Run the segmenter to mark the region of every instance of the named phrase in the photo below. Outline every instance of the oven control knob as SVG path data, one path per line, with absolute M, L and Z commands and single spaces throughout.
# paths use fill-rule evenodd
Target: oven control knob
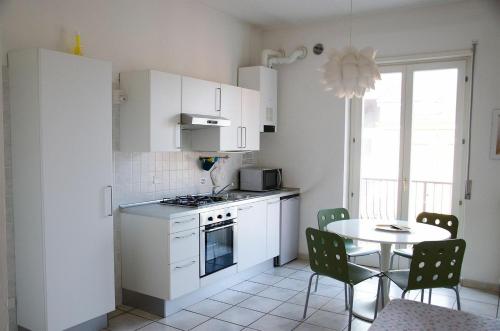
M 217 217 L 218 219 L 222 219 L 223 216 L 222 215 L 218 215 Z
M 227 213 L 226 216 L 227 217 L 231 217 L 231 213 Z
M 213 221 L 213 217 L 211 215 L 209 218 L 208 216 L 208 221 Z

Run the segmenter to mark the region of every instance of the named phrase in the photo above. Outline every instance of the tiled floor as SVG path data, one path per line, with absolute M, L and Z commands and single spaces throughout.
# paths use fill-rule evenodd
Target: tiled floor
M 213 331 L 253 330 L 268 331 L 297 330 L 295 331 L 346 330 L 348 320 L 344 306 L 343 284 L 327 278 L 320 278 L 318 292 L 311 295 L 307 318 L 302 321 L 302 316 L 307 287 L 307 281 L 311 272 L 306 262 L 294 261 L 283 267 L 271 269 L 191 306 L 166 318 L 161 318 L 131 307 L 121 306 L 114 312 L 109 315 L 109 330 L 118 331 L 130 330 L 153 331 L 186 330 L 202 331 L 206 330 Z M 461 288 L 462 310 L 489 317 L 495 317 L 497 299 L 495 295 L 467 288 Z M 432 303 L 438 305 L 456 309 L 456 302 L 453 290 L 435 289 L 432 296 Z M 355 289 L 356 296 L 373 296 L 376 291 L 376 279 L 358 285 Z M 355 318 L 351 330 L 367 330 L 371 324 Z M 392 297 L 399 297 L 402 292 L 393 285 L 390 293 Z M 420 292 L 410 292 L 407 298 L 420 301 Z M 427 302 L 427 292 L 424 300 Z

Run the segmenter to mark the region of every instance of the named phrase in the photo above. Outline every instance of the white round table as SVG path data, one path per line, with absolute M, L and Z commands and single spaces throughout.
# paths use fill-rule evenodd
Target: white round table
M 381 247 L 381 272 L 389 271 L 392 246 L 394 244 L 417 244 L 423 241 L 435 241 L 448 239 L 452 236 L 450 232 L 442 228 L 435 226 L 419 223 L 415 221 L 400 221 L 377 219 L 350 219 L 346 220 L 331 222 L 327 227 L 327 231 L 335 233 L 343 237 L 362 241 L 379 243 Z M 372 321 L 373 319 L 375 300 L 373 299 L 368 300 L 355 300 L 353 307 L 353 312 L 356 316 L 365 320 Z M 409 226 L 411 232 L 392 232 L 375 229 L 377 224 L 393 224 Z M 385 303 L 389 303 L 389 281 L 386 277 L 384 280 L 384 297 Z

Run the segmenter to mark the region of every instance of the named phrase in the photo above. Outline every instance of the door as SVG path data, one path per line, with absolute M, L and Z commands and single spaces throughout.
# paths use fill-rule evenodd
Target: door
M 238 254 L 238 271 L 242 271 L 266 260 L 266 233 L 267 225 L 266 221 L 267 209 L 267 205 L 265 201 L 242 205 L 238 207 L 238 236 L 237 240 Z
M 204 276 L 208 275 L 233 265 L 234 263 L 234 244 L 235 226 L 230 220 L 228 224 L 218 225 L 217 224 L 205 226 L 204 230 L 202 231 L 200 240 L 203 240 L 204 250 L 205 255 L 201 257 L 204 266 Z
M 242 89 L 242 127 L 241 131 L 242 141 L 242 149 L 256 151 L 260 149 L 260 112 L 259 108 L 260 102 L 260 94 L 258 91 L 247 89 Z
M 240 149 L 241 143 L 242 109 L 242 92 L 240 87 L 222 84 L 221 87 L 221 116 L 227 118 L 231 121 L 231 125 L 227 127 L 220 127 L 220 151 L 234 151 Z
M 462 150 L 465 146 L 462 141 L 463 133 L 465 98 L 465 61 L 453 61 L 381 67 L 382 80 L 377 82 L 374 90 L 367 92 L 362 100 L 353 100 L 353 109 L 351 121 L 351 149 L 350 210 L 354 217 L 370 219 L 414 219 L 422 211 L 434 212 L 457 215 L 460 219 L 460 196 L 463 186 L 461 178 L 463 166 Z
M 219 83 L 182 76 L 182 113 L 187 113 L 214 116 L 221 116 L 221 87 Z
M 275 199 L 267 202 L 267 254 L 266 252 L 267 259 L 273 258 L 279 255 L 280 243 L 280 199 Z
M 113 223 L 110 187 L 113 183 L 112 170 L 112 139 L 111 135 L 112 121 L 112 80 L 111 63 L 40 49 L 40 83 L 42 87 L 40 94 L 41 119 L 42 178 L 45 232 L 44 239 L 46 254 L 45 260 L 47 316 L 48 330 L 62 330 L 104 314 L 115 309 Z

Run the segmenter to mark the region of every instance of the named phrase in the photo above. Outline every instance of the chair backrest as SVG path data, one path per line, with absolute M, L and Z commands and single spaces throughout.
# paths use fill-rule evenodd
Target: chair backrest
M 350 219 L 349 213 L 347 209 L 343 208 L 336 208 L 332 209 L 323 209 L 319 211 L 317 215 L 318 223 L 318 228 L 323 231 L 327 231 L 326 230 L 327 225 L 331 223 L 336 221 Z
M 336 234 L 311 228 L 307 228 L 306 233 L 309 255 L 310 266 L 313 271 L 321 275 L 325 275 L 343 282 L 349 282 L 348 265 L 344 239 L 340 236 Z
M 426 212 L 422 212 L 416 218 L 417 222 L 431 225 L 436 226 L 448 230 L 451 234 L 451 239 L 457 239 L 459 221 L 456 216 L 452 215 L 433 213 Z
M 466 242 L 462 239 L 452 239 L 440 241 L 426 241 L 413 246 L 413 256 L 411 262 L 408 283 L 408 289 L 436 288 L 441 287 L 451 287 L 459 285 L 460 276 L 462 263 L 466 246 Z

